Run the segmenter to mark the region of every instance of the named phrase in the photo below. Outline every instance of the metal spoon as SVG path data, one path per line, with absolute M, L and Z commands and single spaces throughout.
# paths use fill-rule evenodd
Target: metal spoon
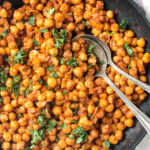
M 80 35 L 76 37 L 71 41 L 75 41 L 80 37 L 85 40 L 85 41 L 88 45 L 89 47 L 92 44 L 94 44 L 95 47 L 93 51 L 97 56 L 99 61 L 105 60 L 105 64 L 101 65 L 101 67 L 99 71 L 95 76 L 98 77 L 103 77 L 106 81 L 120 97 L 130 109 L 134 114 L 139 121 L 143 126 L 149 135 L 150 133 L 150 119 L 136 106 L 118 89 L 115 85 L 107 76 L 105 72 L 106 72 L 107 65 L 108 63 L 107 58 L 105 53 L 98 43 L 90 39 L 84 35 L 84 37 L 81 35 Z
M 146 92 L 150 93 L 150 86 L 133 77 L 122 70 L 117 66 L 114 64 L 112 60 L 110 48 L 101 40 L 98 38 L 92 35 L 84 34 L 86 35 L 78 35 L 82 38 L 84 38 L 84 37 L 92 40 L 98 43 L 104 51 L 105 52 L 107 57 L 108 63 L 110 65 L 118 72 L 133 82 L 137 85 L 144 89 Z

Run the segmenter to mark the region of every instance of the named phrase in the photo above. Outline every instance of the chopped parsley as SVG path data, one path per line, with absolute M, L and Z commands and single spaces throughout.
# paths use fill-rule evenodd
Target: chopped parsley
M 64 45 L 65 42 L 67 38 L 67 31 L 66 31 L 62 29 L 61 29 L 59 34 L 57 29 L 53 29 L 52 32 L 52 34 L 55 38 L 55 48 L 59 48 L 63 45 Z
M 87 24 L 85 20 L 82 20 L 82 24 L 85 24 L 83 25 L 88 26 L 88 22 Z
M 35 23 L 35 16 L 31 16 L 33 15 L 29 16 L 29 21 L 27 21 L 25 22 L 31 25 L 35 25 L 34 21 Z
M 41 114 L 44 115 L 45 115 L 46 110 L 44 108 L 41 110 Z
M 71 123 L 73 124 L 77 124 L 78 122 L 78 120 L 72 120 Z
M 58 122 L 57 121 L 53 121 L 51 120 L 47 122 L 49 123 L 45 126 L 48 128 L 48 132 L 52 132 L 52 130 L 56 125 Z
M 26 91 L 23 91 L 22 95 L 25 96 L 29 94 L 30 92 L 30 90 L 28 86 L 25 90 Z
M 74 139 L 74 135 L 73 134 L 69 134 L 68 137 L 68 138 L 73 139 Z
M 6 81 L 8 77 L 8 75 L 3 72 L 0 72 L 0 83 L 4 84 Z
M 68 61 L 67 60 L 66 64 L 72 67 L 77 67 L 78 65 L 78 63 L 75 57 L 70 57 Z
M 88 69 L 92 67 L 94 65 L 91 63 L 89 63 L 87 67 Z
M 20 77 L 19 76 L 15 76 L 14 75 L 13 80 L 11 83 L 12 86 L 11 91 L 14 93 L 15 97 L 18 97 L 18 95 L 20 91 L 20 86 L 22 85 L 18 84 L 20 80 Z
M 40 42 L 39 42 L 34 39 L 32 39 L 34 46 L 40 46 Z
M 85 131 L 83 127 L 78 127 L 74 129 L 73 128 L 72 133 L 75 134 L 77 136 L 76 141 L 77 144 L 85 142 L 87 142 L 88 136 L 87 132 Z
M 48 12 L 48 14 L 49 16 L 55 13 L 55 8 L 53 7 L 52 6 Z
M 13 63 L 16 64 L 18 63 L 23 64 L 25 60 L 26 55 L 27 56 L 23 50 L 22 48 L 16 53 L 15 54 L 13 58 Z
M 126 19 L 122 19 L 121 23 L 119 24 L 119 28 L 125 30 L 126 30 L 128 25 L 128 21 Z
M 132 57 L 133 57 L 133 50 L 129 47 L 127 43 L 125 42 L 123 46 L 123 48 L 125 48 L 128 55 Z
M 65 64 L 65 58 L 60 58 L 59 61 L 60 59 L 60 63 L 61 65 Z
M 58 76 L 57 72 L 53 72 L 55 73 L 51 73 L 50 76 L 50 77 L 57 78 Z
M 3 101 L 1 95 L 0 96 L 0 103 Z
M 42 30 L 41 28 L 39 32 L 42 33 L 49 31 L 48 30 L 48 28 L 43 28 Z
M 39 141 L 42 141 L 45 137 L 45 133 L 44 135 L 45 130 L 43 129 L 39 129 L 41 130 L 36 131 L 38 130 L 28 130 L 29 132 L 32 136 L 33 137 L 31 141 L 32 146 L 34 146 L 35 143 Z
M 88 48 L 87 51 L 88 54 L 92 52 L 95 47 L 92 43 Z
M 102 60 L 98 62 L 98 66 L 100 66 L 106 63 L 104 60 Z
M 60 127 L 61 129 L 66 128 L 67 125 L 65 123 L 61 123 L 63 124 L 60 124 Z
M 44 84 L 43 80 L 39 79 L 38 81 L 40 84 Z
M 9 87 L 0 87 L 0 91 L 10 90 L 9 89 Z
M 78 106 L 77 108 L 74 109 L 73 114 L 73 115 L 77 115 L 79 110 Z
M 46 121 L 44 116 L 40 115 L 38 117 L 38 122 L 42 128 L 45 124 L 45 120 Z
M 48 71 L 53 72 L 54 70 L 53 66 L 51 64 L 48 68 Z
M 63 93 L 61 94 L 66 95 L 67 91 L 68 90 L 65 90 L 61 92 Z
M 108 141 L 104 141 L 105 148 L 108 150 L 110 146 L 110 142 Z
M 24 115 L 20 113 L 21 114 L 16 115 L 19 117 L 22 117 Z
M 6 37 L 9 31 L 7 28 L 6 30 L 5 30 L 1 33 L 0 38 Z
M 31 79 L 29 83 L 31 89 L 32 88 L 34 87 L 32 86 L 33 80 Z

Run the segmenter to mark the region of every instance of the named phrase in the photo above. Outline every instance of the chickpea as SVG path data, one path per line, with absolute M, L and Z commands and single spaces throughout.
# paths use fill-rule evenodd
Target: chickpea
M 22 20 L 23 16 L 21 13 L 22 12 L 16 11 L 14 13 L 14 18 L 17 20 Z
M 88 112 L 89 114 L 93 114 L 94 110 L 95 110 L 95 106 L 90 104 L 89 106 L 88 104 Z
M 30 139 L 30 138 L 29 134 L 25 133 L 22 135 L 23 142 L 24 141 L 29 141 Z
M 81 3 L 81 0 L 71 0 L 71 3 L 76 5 Z
M 81 67 L 76 67 L 73 71 L 75 76 L 79 77 L 80 79 L 82 77 L 83 73 L 83 71 Z
M 128 119 L 126 120 L 125 121 L 125 125 L 128 127 L 132 127 L 134 123 L 133 119 Z
M 134 32 L 132 30 L 128 30 L 125 32 L 125 36 L 128 37 L 133 37 L 134 36 Z
M 3 135 L 4 140 L 8 142 L 11 141 L 11 134 L 8 132 L 4 132 Z
M 109 94 L 113 94 L 114 93 L 114 89 L 113 91 L 112 87 L 108 86 L 106 89 L 107 93 Z
M 16 114 L 12 112 L 10 113 L 9 114 L 9 119 L 11 120 L 15 120 L 16 118 Z
M 117 137 L 116 139 L 115 135 L 111 135 L 109 138 L 110 143 L 113 144 L 117 144 L 118 142 Z
M 75 51 L 79 51 L 80 49 L 80 44 L 77 42 L 73 42 L 72 46 L 72 50 Z
M 19 128 L 19 123 L 15 120 L 10 122 L 10 126 L 13 130 L 17 130 L 18 126 Z
M 47 83 L 50 88 L 54 88 L 55 87 L 57 83 L 56 79 L 51 77 L 52 78 L 48 78 Z
M 63 92 L 57 91 L 56 94 L 56 100 L 61 101 L 65 98 L 64 97 L 62 93 Z
M 114 16 L 114 14 L 112 10 L 110 10 L 106 12 L 106 16 L 110 19 L 112 19 Z
M 13 141 L 17 143 L 20 142 L 22 138 L 20 134 L 14 134 L 13 137 Z
M 76 83 L 72 80 L 68 80 L 66 83 L 66 87 L 68 90 L 72 90 L 74 88 L 75 84 Z
M 6 9 L 2 8 L 0 11 L 0 17 L 7 17 L 8 15 Z
M 3 142 L 2 145 L 2 149 L 5 150 L 10 150 L 11 149 L 11 145 L 10 142 Z
M 5 105 L 4 106 L 4 111 L 9 112 L 11 112 L 13 108 L 11 104 L 7 104 Z
M 140 47 L 144 47 L 146 42 L 145 41 L 143 38 L 139 38 L 141 39 L 137 40 L 137 45 Z
M 123 135 L 122 131 L 118 130 L 115 132 L 115 137 L 118 138 L 116 139 L 120 141 L 122 139 Z
M 58 146 L 63 149 L 63 148 L 67 147 L 67 145 L 65 141 L 66 140 L 59 140 L 58 142 Z
M 66 144 L 70 146 L 71 146 L 75 144 L 75 139 L 73 138 L 74 139 L 66 138 Z
M 133 93 L 133 88 L 129 86 L 126 86 L 125 89 L 125 94 L 128 95 L 132 95 Z
M 54 105 L 53 110 L 54 115 L 59 116 L 62 112 L 62 110 L 60 106 L 55 106 Z

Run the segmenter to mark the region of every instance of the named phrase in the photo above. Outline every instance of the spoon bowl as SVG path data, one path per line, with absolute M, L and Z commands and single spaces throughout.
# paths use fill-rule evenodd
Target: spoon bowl
M 100 43 L 102 42 L 98 42 L 98 40 L 93 40 L 92 38 L 94 37 L 94 39 L 96 38 L 93 36 L 87 35 L 80 35 L 73 38 L 72 42 L 73 42 L 80 38 L 84 39 L 85 41 L 88 45 L 89 47 L 92 43 L 94 46 L 94 47 L 93 51 L 96 55 L 99 61 L 105 61 L 105 64 L 101 65 L 101 66 L 98 73 L 96 73 L 95 77 L 101 77 L 105 79 L 106 81 L 113 89 L 124 102 L 130 109 L 134 114 L 139 121 L 143 126 L 149 135 L 150 135 L 150 119 L 136 106 L 120 91 L 112 81 L 108 78 L 106 74 L 107 64 L 111 62 L 112 61 L 108 61 L 108 57 L 106 55 L 106 50 L 104 53 L 104 50 Z M 110 53 L 109 50 L 108 53 Z M 112 54 L 108 55 L 111 56 L 111 55 Z

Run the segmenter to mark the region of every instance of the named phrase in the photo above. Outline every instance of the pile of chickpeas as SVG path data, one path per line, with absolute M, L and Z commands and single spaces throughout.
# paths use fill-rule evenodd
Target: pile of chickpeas
M 145 40 L 136 38 L 132 30 L 123 30 L 119 28 L 119 25 L 114 18 L 114 12 L 111 10 L 105 11 L 103 1 L 93 0 L 86 0 L 83 2 L 79 0 L 23 0 L 24 4 L 21 8 L 14 10 L 8 1 L 4 1 L 0 8 L 0 35 L 7 30 L 6 34 L 0 37 L 0 63 L 1 71 L 7 75 L 7 80 L 3 85 L 5 88 L 0 91 L 0 145 L 3 150 L 72 150 L 103 150 L 110 149 L 109 143 L 115 145 L 123 138 L 123 130 L 134 125 L 134 115 L 102 77 L 96 78 L 93 76 L 99 68 L 95 54 L 87 54 L 87 46 L 83 39 L 70 43 L 74 35 L 85 34 L 87 30 L 91 30 L 91 33 L 106 42 L 112 51 L 114 61 L 118 67 L 143 82 L 147 82 L 145 67 L 150 63 L 150 53 L 144 53 Z M 136 85 L 109 66 L 107 69 L 107 75 L 127 97 L 137 105 L 141 104 L 146 99 L 147 95 L 142 88 Z M 61 29 L 67 31 L 67 38 L 60 48 L 56 48 L 55 38 L 52 32 L 53 29 L 58 30 L 58 35 Z M 78 127 L 82 127 L 88 136 L 85 141 L 77 141 L 77 135 L 69 136 Z M 26 56 L 24 61 L 20 63 L 13 63 L 14 58 L 21 48 Z M 20 77 L 19 86 L 19 92 L 17 96 L 12 92 L 13 81 L 16 76 Z M 42 128 L 44 132 L 43 135 L 33 146 L 31 141 L 35 138 L 31 131 L 39 132 Z M 133 51 L 133 55 L 132 60 L 123 46 L 125 41 Z M 49 121 L 57 122 L 57 124 L 52 126 L 51 132 L 46 128 Z M 74 67 L 66 63 L 72 58 L 76 61 Z M 40 125 L 39 116 L 45 117 L 44 126 Z M 43 32 L 39 32 L 43 29 L 47 29 Z M 28 92 L 24 93 L 28 87 Z

